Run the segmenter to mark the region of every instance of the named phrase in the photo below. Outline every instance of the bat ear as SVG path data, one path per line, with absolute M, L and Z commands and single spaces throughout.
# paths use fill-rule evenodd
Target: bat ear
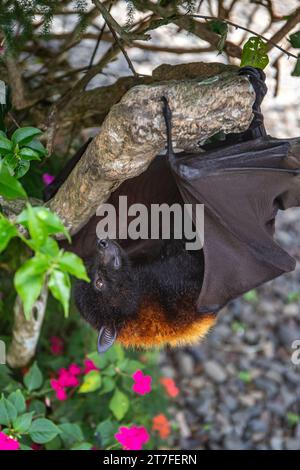
M 117 334 L 116 330 L 114 326 L 108 327 L 104 326 L 100 329 L 98 337 L 98 351 L 99 353 L 103 353 L 107 351 L 110 347 L 112 347 L 116 339 L 117 335 Z

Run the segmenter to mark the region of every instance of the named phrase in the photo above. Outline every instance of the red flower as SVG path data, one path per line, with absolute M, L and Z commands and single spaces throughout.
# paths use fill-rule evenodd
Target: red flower
M 169 396 L 174 398 L 175 397 L 179 394 L 179 390 L 176 385 L 173 379 L 168 377 L 162 377 L 160 380 L 161 383 L 164 387 L 166 391 Z
M 153 422 L 152 429 L 153 431 L 157 431 L 162 439 L 167 439 L 170 434 L 171 429 L 170 428 L 170 424 L 168 420 L 164 414 L 159 414 L 153 418 Z
M 142 371 L 141 370 L 137 370 L 132 376 L 132 377 L 135 382 L 133 386 L 132 387 L 133 391 L 137 393 L 137 394 L 144 395 L 150 393 L 151 389 L 151 387 L 152 377 L 148 375 L 144 375 Z
M 118 432 L 115 437 L 122 445 L 123 450 L 141 450 L 143 445 L 149 441 L 150 437 L 147 431 L 144 427 L 139 427 L 135 425 L 129 427 L 120 427 Z
M 61 338 L 56 336 L 52 336 L 50 339 L 50 345 L 51 353 L 56 356 L 59 356 L 63 354 L 64 347 L 64 343 L 62 339 Z
M 39 451 L 43 449 L 43 445 L 35 443 L 32 443 L 31 445 L 31 449 L 35 451 Z

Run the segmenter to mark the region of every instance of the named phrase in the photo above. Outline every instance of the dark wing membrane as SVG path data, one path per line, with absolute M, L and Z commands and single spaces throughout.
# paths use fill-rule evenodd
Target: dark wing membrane
M 293 205 L 300 205 L 300 182 L 299 169 L 295 168 L 295 159 L 290 166 L 289 157 L 290 142 L 264 137 L 252 141 L 197 155 L 184 155 L 170 160 L 178 186 L 185 203 L 204 204 L 205 217 L 204 222 L 204 260 L 205 264 L 203 284 L 197 303 L 199 312 L 216 311 L 229 301 L 255 287 L 295 268 L 295 261 L 273 240 L 275 215 L 278 209 L 285 209 Z
M 119 211 L 119 196 L 126 196 L 129 207 L 137 203 L 147 206 L 149 216 L 148 227 L 151 227 L 151 204 L 166 204 L 171 205 L 175 203 L 182 204 L 182 198 L 176 184 L 169 164 L 165 156 L 158 155 L 151 163 L 146 171 L 138 176 L 124 181 L 111 195 L 107 202 L 111 204 L 115 207 L 118 221 Z M 72 237 L 72 250 L 80 256 L 86 258 L 93 256 L 97 240 L 96 229 L 101 217 L 95 215 L 90 220 L 77 234 Z M 148 258 L 153 259 L 159 253 L 161 246 L 161 240 L 157 239 L 145 239 L 131 240 L 130 238 L 122 240 L 117 237 L 118 241 L 123 248 L 128 252 L 132 259 L 138 261 L 140 258 L 144 263 Z M 62 245 L 69 249 L 67 242 L 63 242 Z M 132 218 L 128 217 L 128 224 Z

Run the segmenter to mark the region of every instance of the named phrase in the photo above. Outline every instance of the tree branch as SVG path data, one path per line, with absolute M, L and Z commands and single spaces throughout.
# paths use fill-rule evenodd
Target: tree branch
M 99 133 L 94 139 L 69 177 L 49 204 L 50 209 L 58 214 L 72 234 L 76 233 L 96 211 L 97 207 L 107 199 L 112 191 L 116 189 L 124 180 L 135 176 L 146 170 L 151 161 L 165 146 L 166 139 L 164 122 L 162 111 L 161 96 L 166 96 L 173 111 L 173 134 L 177 147 L 192 150 L 198 149 L 199 141 L 206 139 L 222 130 L 226 133 L 231 132 L 241 132 L 247 129 L 252 119 L 252 106 L 255 98 L 255 94 L 246 77 L 237 76 L 235 72 L 227 72 L 209 81 L 186 80 L 157 83 L 150 86 L 143 85 L 137 86 L 128 91 L 119 103 L 113 106 L 105 120 Z
M 25 319 L 22 302 L 19 297 L 16 299 L 14 310 L 14 321 L 12 337 L 12 341 L 8 349 L 7 360 L 8 365 L 13 368 L 17 368 L 26 366 L 34 356 L 44 318 L 47 303 L 48 291 L 47 287 L 44 287 L 40 296 L 33 308 L 31 316 L 29 320 Z

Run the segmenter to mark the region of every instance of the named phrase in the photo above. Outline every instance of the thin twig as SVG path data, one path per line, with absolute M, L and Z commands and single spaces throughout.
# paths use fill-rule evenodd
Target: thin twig
M 128 35 L 124 33 L 124 32 L 118 23 L 117 23 L 109 12 L 102 3 L 98 0 L 93 0 L 93 2 L 100 11 L 107 24 L 107 25 L 111 32 L 115 40 L 123 54 L 133 75 L 137 77 L 138 75 L 122 43 L 123 41 L 128 44 L 129 45 L 128 39 Z M 116 31 L 120 34 L 120 39 L 116 32 Z
M 298 59 L 298 56 L 289 52 L 285 49 L 275 43 L 274 40 L 275 34 L 272 39 L 269 39 L 262 35 L 246 27 L 237 24 L 224 18 L 204 15 L 190 14 L 192 15 L 176 15 L 176 18 L 187 18 L 185 17 L 198 18 L 203 19 L 209 21 L 216 20 L 226 22 L 227 24 L 232 26 L 238 29 L 241 29 L 250 33 L 258 37 L 259 37 L 269 44 L 269 46 L 268 50 L 270 50 L 272 46 L 273 47 L 277 48 L 288 56 L 293 58 Z

